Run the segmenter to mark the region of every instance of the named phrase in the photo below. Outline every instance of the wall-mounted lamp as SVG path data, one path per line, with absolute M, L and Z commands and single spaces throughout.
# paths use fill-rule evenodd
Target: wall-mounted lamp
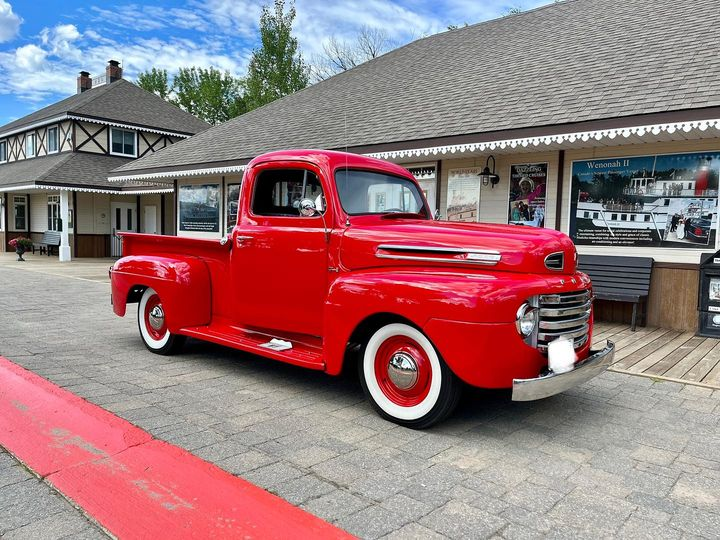
M 490 184 L 492 188 L 500 182 L 499 176 L 495 172 L 495 159 L 493 155 L 489 155 L 486 161 L 486 164 L 482 172 L 478 175 L 480 178 L 484 187 Z M 489 166 L 489 162 L 491 158 L 493 165 L 491 173 Z

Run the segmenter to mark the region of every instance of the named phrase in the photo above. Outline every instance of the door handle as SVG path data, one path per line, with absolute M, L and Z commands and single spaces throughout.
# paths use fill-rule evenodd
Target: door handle
M 238 248 L 242 247 L 245 243 L 249 241 L 254 237 L 250 236 L 247 236 L 240 235 L 236 236 L 236 245 Z

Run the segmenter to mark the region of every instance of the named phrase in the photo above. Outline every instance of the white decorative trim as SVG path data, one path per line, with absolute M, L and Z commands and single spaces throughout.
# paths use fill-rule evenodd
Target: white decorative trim
M 642 137 L 648 134 L 658 135 L 663 132 L 670 134 L 680 131 L 688 133 L 694 130 L 705 131 L 711 128 L 720 129 L 720 119 L 646 125 L 581 132 L 570 132 L 561 134 L 512 139 L 500 139 L 491 141 L 410 149 L 368 153 L 363 155 L 380 159 L 423 158 L 470 152 L 481 152 L 499 149 L 533 149 L 544 146 L 559 145 L 565 142 L 611 140 L 621 136 L 626 139 L 632 136 Z M 139 181 L 164 178 L 173 178 L 222 174 L 245 171 L 246 165 L 235 166 L 122 175 L 107 178 L 110 182 L 131 181 Z
M 470 152 L 481 152 L 507 148 L 516 149 L 533 148 L 568 142 L 573 143 L 577 141 L 587 142 L 591 140 L 598 141 L 605 139 L 614 139 L 620 136 L 626 139 L 633 135 L 641 137 L 647 134 L 657 135 L 663 132 L 671 134 L 681 130 L 686 133 L 696 130 L 705 132 L 710 128 L 720 129 L 720 119 L 704 120 L 617 128 L 583 132 L 571 132 L 562 134 L 471 143 L 371 153 L 365 155 L 381 159 L 390 159 L 416 157 L 441 156 L 451 154 Z
M 18 134 L 36 129 L 36 128 L 44 126 L 49 124 L 58 123 L 69 118 L 70 117 L 66 114 L 38 121 L 36 123 L 23 126 L 14 129 L 10 131 L 0 133 L 0 138 L 3 138 Z
M 67 115 L 67 118 L 73 120 L 93 123 L 126 129 L 129 130 L 136 130 L 164 135 L 173 136 L 186 139 L 193 135 L 183 134 L 177 132 L 157 129 L 132 124 L 115 122 L 101 119 L 90 118 L 74 115 Z
M 109 177 L 108 179 L 110 182 L 133 181 L 140 181 L 163 178 L 176 178 L 183 177 L 202 176 L 218 174 L 242 173 L 247 167 L 247 165 L 237 165 L 235 166 L 217 167 L 211 168 L 171 171 L 152 173 L 135 174 Z
M 123 195 L 161 194 L 174 192 L 173 188 L 136 189 L 120 190 L 116 188 L 110 189 L 74 187 L 54 185 L 33 185 L 6 187 L 0 187 L 0 193 L 5 192 L 9 192 L 35 190 L 47 190 L 70 191 L 96 193 L 103 193 Z

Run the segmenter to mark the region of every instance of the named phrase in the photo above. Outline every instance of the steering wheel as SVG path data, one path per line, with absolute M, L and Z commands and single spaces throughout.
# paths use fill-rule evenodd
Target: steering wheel
M 393 208 L 388 208 L 383 211 L 386 212 L 394 212 L 401 213 L 406 212 L 400 208 L 395 208 L 395 207 Z

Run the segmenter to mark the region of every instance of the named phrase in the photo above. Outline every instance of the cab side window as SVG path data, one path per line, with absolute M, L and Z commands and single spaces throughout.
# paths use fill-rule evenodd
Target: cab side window
M 279 169 L 263 171 L 256 177 L 251 207 L 253 214 L 261 216 L 285 216 L 296 217 L 300 216 L 299 206 L 302 199 L 311 199 L 320 213 L 325 211 L 325 203 L 321 185 L 319 179 L 313 172 L 302 169 Z

